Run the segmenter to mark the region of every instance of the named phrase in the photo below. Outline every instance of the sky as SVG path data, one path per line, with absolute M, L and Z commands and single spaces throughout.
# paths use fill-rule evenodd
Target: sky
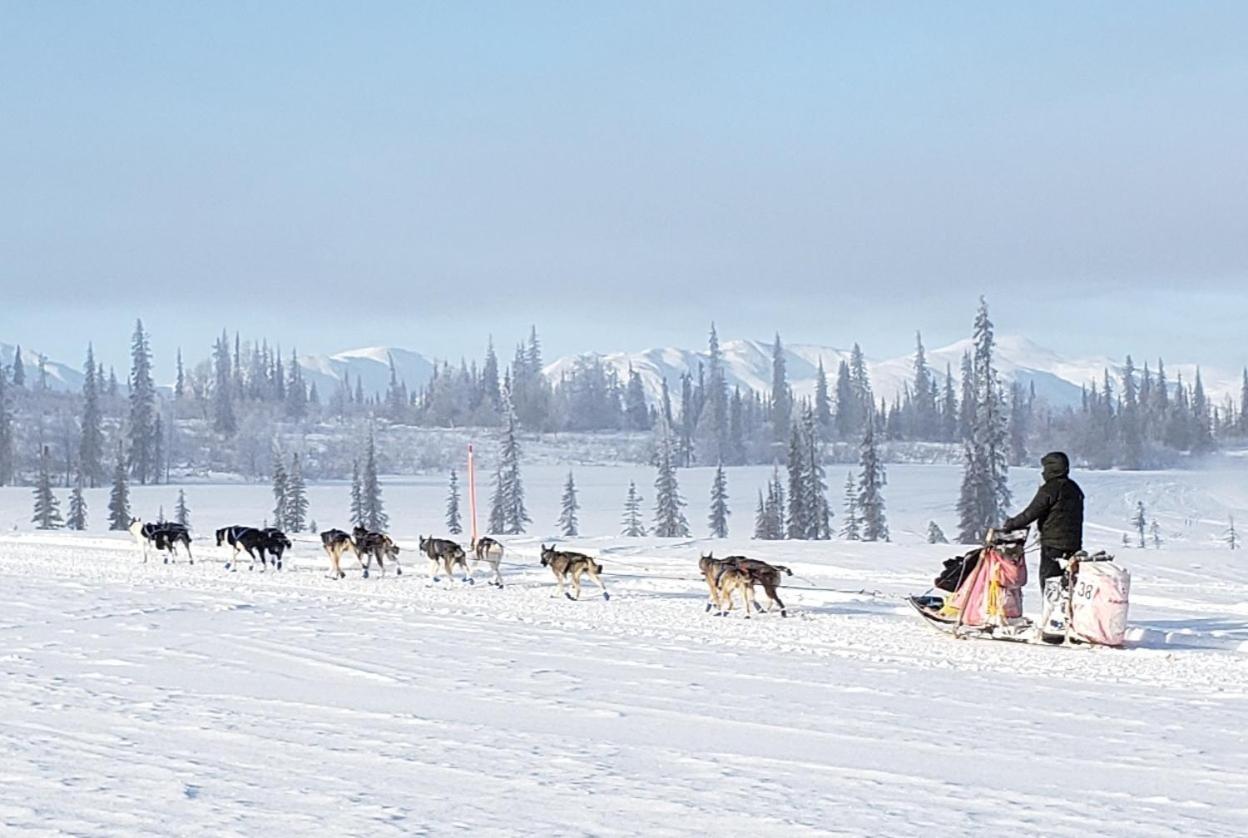
M 1062 353 L 1174 357 L 1234 368 L 1248 363 L 1248 53 L 1248 5 L 1240 3 L 400 3 L 101 3 L 9 1 L 0 5 L 0 341 L 26 344 L 72 364 L 91 338 L 103 358 L 122 365 L 135 317 L 145 318 L 160 363 L 169 367 L 175 347 L 202 358 L 222 328 L 270 337 L 309 353 L 391 344 L 439 357 L 480 356 L 488 334 L 507 348 L 537 323 L 548 355 L 703 343 L 711 320 L 723 335 L 843 346 L 857 341 L 875 358 L 905 353 L 919 328 L 931 346 L 967 335 L 979 295 L 988 297 L 999 332 L 1025 335 Z

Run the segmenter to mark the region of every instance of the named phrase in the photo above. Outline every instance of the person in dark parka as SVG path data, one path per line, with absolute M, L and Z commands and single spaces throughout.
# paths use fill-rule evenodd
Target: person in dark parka
M 1050 452 L 1041 459 L 1043 483 L 1029 505 L 1022 512 L 1002 522 L 1001 530 L 1023 529 L 1033 523 L 1037 524 L 1041 548 L 1039 577 L 1042 592 L 1046 579 L 1063 574 L 1057 559 L 1066 557 L 1082 549 L 1084 495 L 1078 484 L 1069 477 L 1069 458 L 1064 452 Z

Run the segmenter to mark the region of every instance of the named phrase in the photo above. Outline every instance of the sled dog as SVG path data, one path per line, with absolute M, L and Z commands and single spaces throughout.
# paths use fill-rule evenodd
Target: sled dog
M 722 605 L 720 614 L 725 615 L 734 608 L 733 595 L 740 591 L 744 607 L 744 615 L 747 620 L 751 617 L 751 610 L 756 609 L 760 610 L 754 596 L 754 580 L 749 572 L 737 566 L 731 566 L 724 569 L 719 578 L 717 586 L 718 590 L 718 596 Z
M 132 518 L 129 530 L 142 550 L 144 563 L 148 558 L 148 546 L 166 552 L 164 563 L 168 563 L 176 557 L 177 545 L 182 544 L 186 551 L 190 564 L 195 564 L 190 546 L 191 540 L 187 527 L 174 522 L 143 523 L 139 518 Z
M 331 529 L 320 533 L 323 547 L 330 560 L 330 577 L 338 580 L 346 577 L 340 566 L 341 558 L 343 554 L 349 550 L 355 553 L 360 563 L 365 579 L 368 575 L 368 568 L 360 557 L 350 534 L 338 529 Z
M 706 610 L 710 611 L 714 606 L 721 615 L 727 610 L 722 607 L 721 584 L 723 574 L 730 569 L 737 569 L 746 574 L 751 586 L 751 600 L 753 600 L 752 586 L 761 584 L 769 601 L 768 611 L 773 605 L 779 608 L 782 617 L 787 617 L 787 609 L 777 593 L 783 575 L 791 576 L 792 572 L 789 568 L 741 556 L 731 556 L 716 560 L 711 553 L 700 558 L 699 567 L 708 586 L 710 597 Z M 760 612 L 764 609 L 754 601 L 754 608 Z
M 441 581 L 438 575 L 439 565 L 443 568 L 448 578 L 453 578 L 454 568 L 458 567 L 462 570 L 464 583 L 473 584 L 465 552 L 459 544 L 451 540 L 419 536 L 419 550 L 426 555 L 430 562 L 430 577 L 433 582 Z
M 292 548 L 292 542 L 286 534 L 279 529 L 270 527 L 262 530 L 260 534 L 263 538 L 261 553 L 262 563 L 266 552 L 271 557 L 273 566 L 277 571 L 282 569 L 284 553 Z
M 386 558 L 392 559 L 395 565 L 397 576 L 403 573 L 398 561 L 400 549 L 387 534 L 368 530 L 361 526 L 356 526 L 352 533 L 352 542 L 357 556 L 365 567 L 365 577 L 372 562 L 375 558 L 383 576 L 385 572 L 384 562 Z
M 570 599 L 579 600 L 581 589 L 580 579 L 582 575 L 587 575 L 601 588 L 604 600 L 611 599 L 600 577 L 604 567 L 583 553 L 557 550 L 552 546 L 541 545 L 541 565 L 549 567 L 557 580 L 560 592 Z M 565 582 L 570 578 L 574 594 L 569 594 L 565 588 Z
M 499 567 L 504 553 L 503 545 L 492 537 L 485 536 L 476 540 L 472 547 L 474 555 L 472 569 L 474 573 L 478 563 L 483 561 L 492 569 L 494 577 L 491 583 L 501 589 L 504 585 Z

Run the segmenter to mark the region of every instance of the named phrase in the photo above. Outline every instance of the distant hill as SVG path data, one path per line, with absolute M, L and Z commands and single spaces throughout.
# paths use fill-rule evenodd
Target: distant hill
M 55 391 L 80 391 L 83 383 L 83 375 L 80 369 L 49 359 L 45 361 L 49 389 Z M 38 361 L 39 355 L 38 351 L 29 347 L 22 347 L 22 360 L 28 388 L 36 386 L 39 379 Z M 6 343 L 0 343 L 0 361 L 6 368 L 13 363 L 16 347 Z

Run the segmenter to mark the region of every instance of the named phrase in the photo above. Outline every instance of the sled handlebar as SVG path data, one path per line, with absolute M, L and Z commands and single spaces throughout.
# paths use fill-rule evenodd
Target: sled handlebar
M 994 528 L 990 528 L 987 532 L 985 538 L 985 546 L 1008 545 L 1016 545 L 1021 546 L 1025 544 L 1027 539 L 1027 530 L 1023 530 L 1005 531 Z

